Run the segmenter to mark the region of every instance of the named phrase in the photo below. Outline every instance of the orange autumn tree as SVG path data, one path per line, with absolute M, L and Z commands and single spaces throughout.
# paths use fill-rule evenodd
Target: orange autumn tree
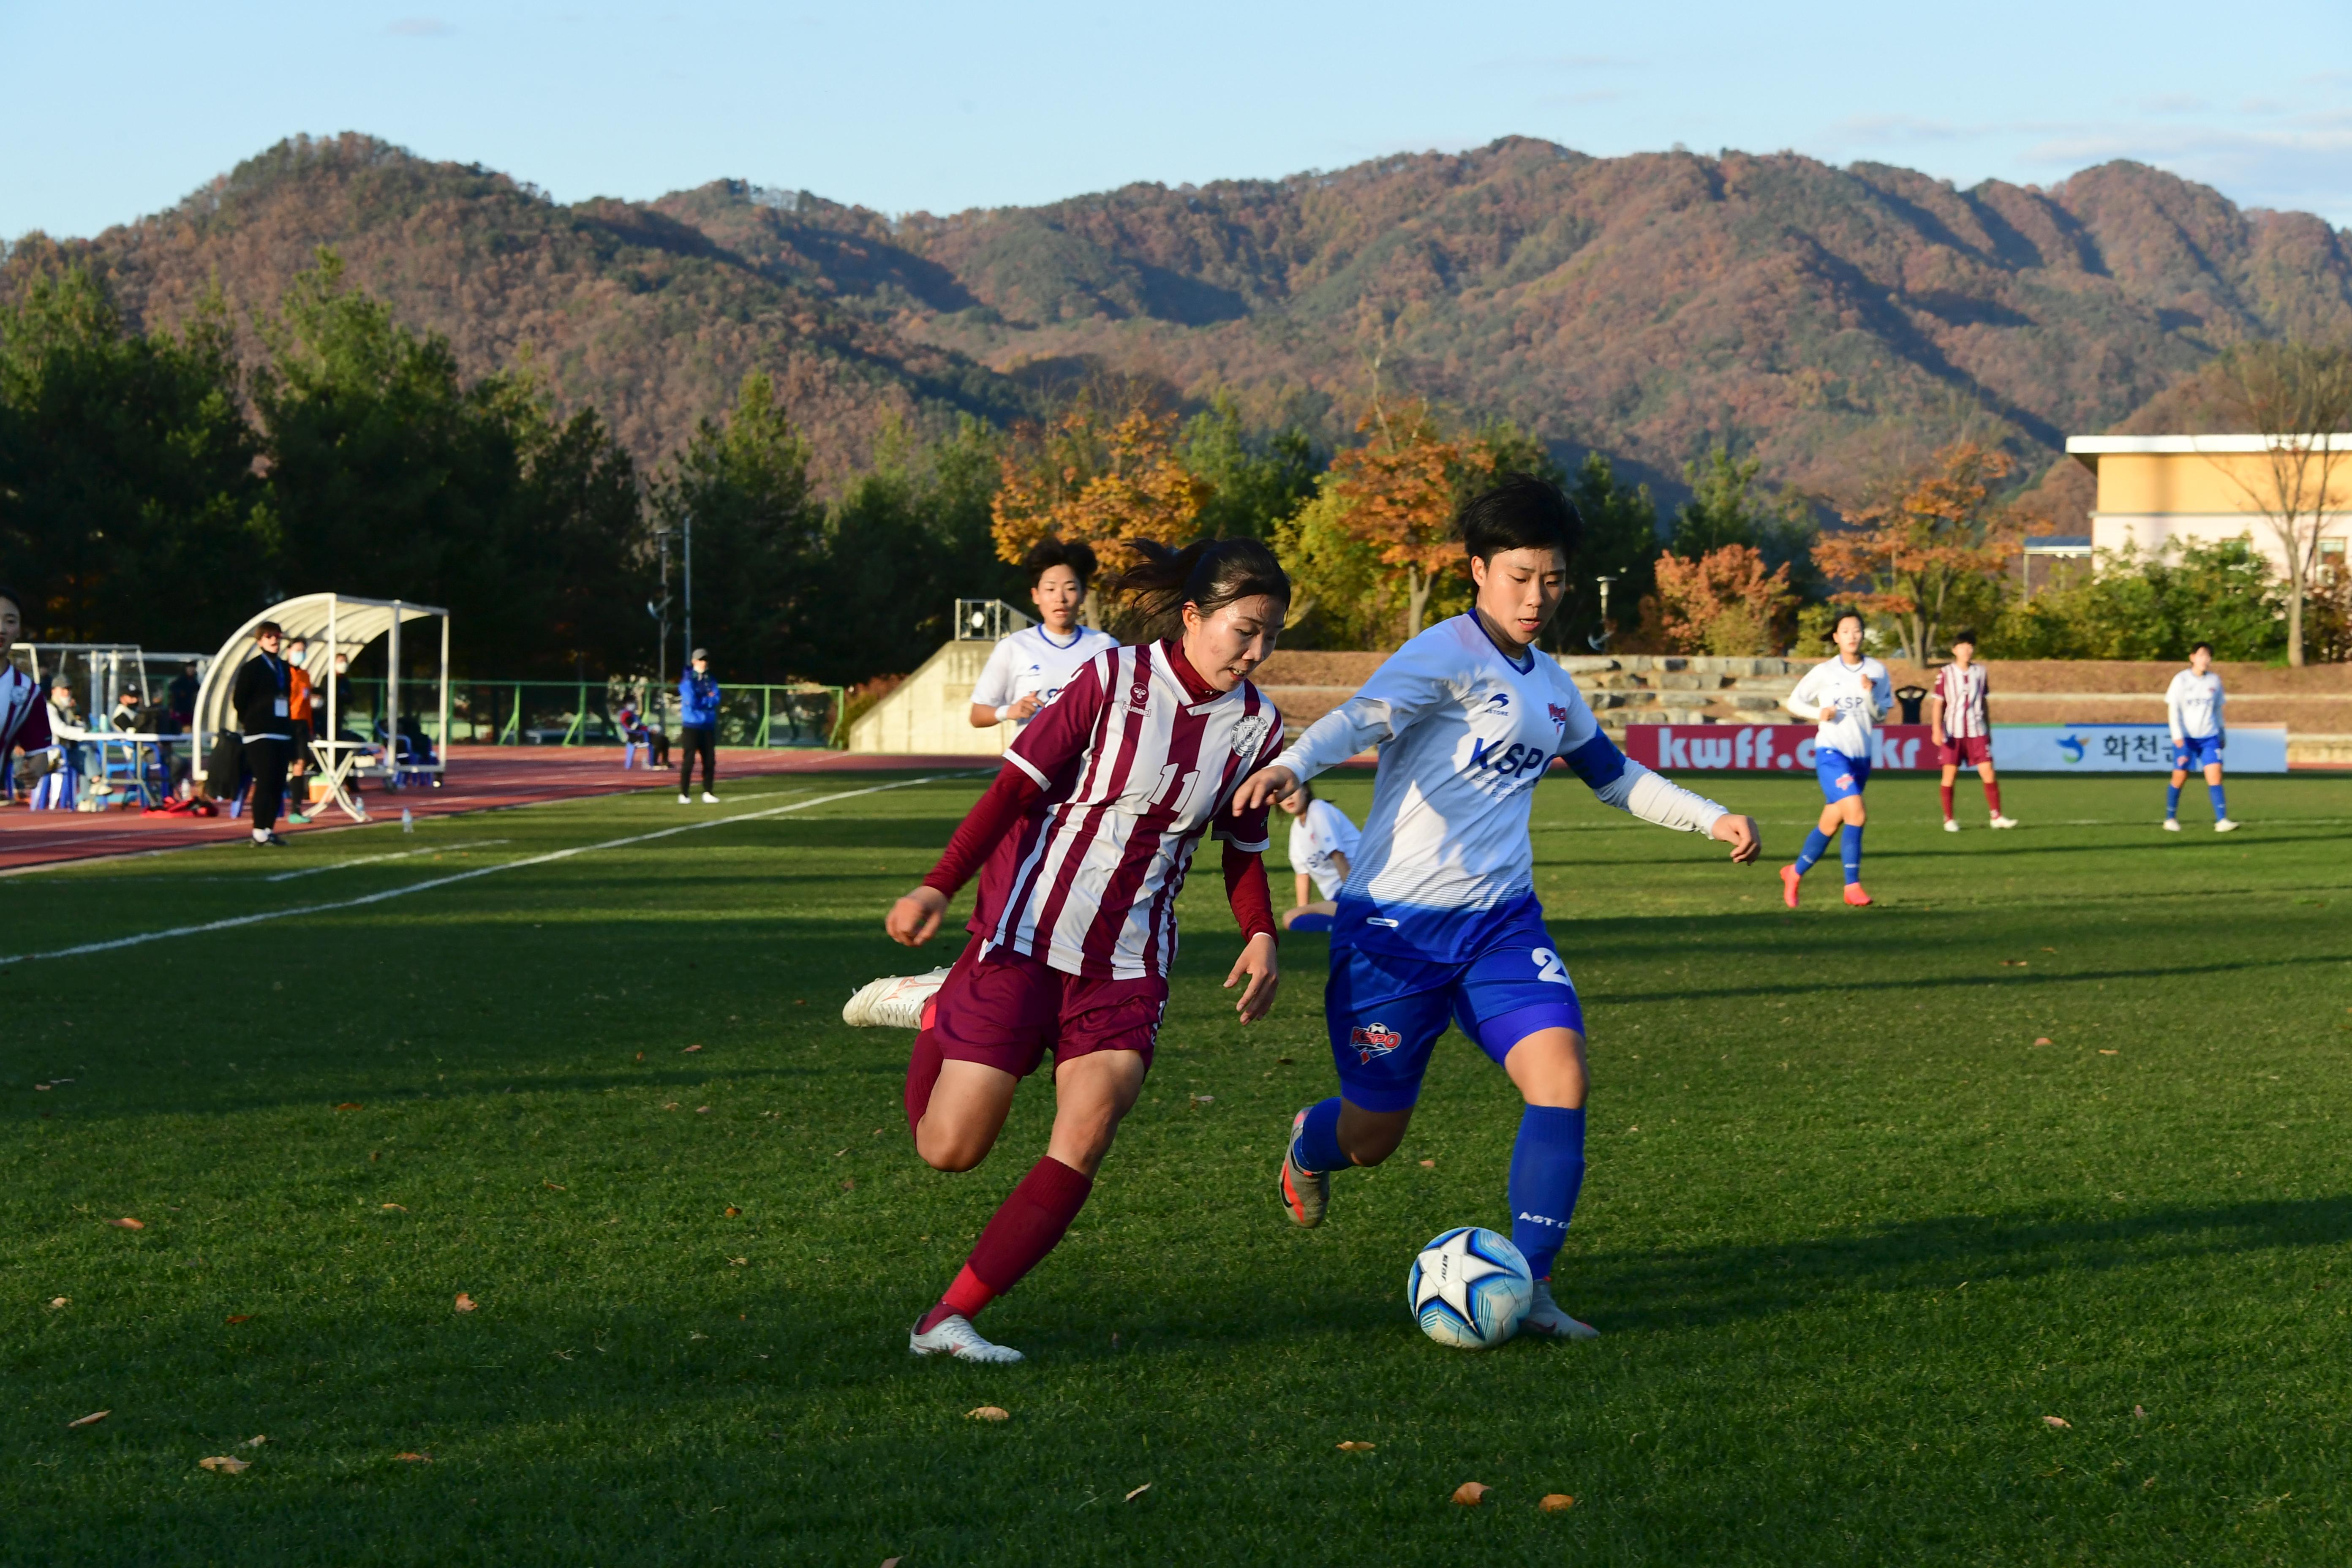
M 1145 539 L 1176 545 L 1191 539 L 1213 488 L 1186 470 L 1172 452 L 1177 418 L 1135 405 L 1106 430 L 1092 398 L 1080 398 L 1050 428 L 1031 426 L 1020 430 L 1001 460 L 1000 486 L 992 506 L 992 535 L 1001 559 L 1016 563 L 1035 544 L 1048 538 L 1087 542 L 1108 560 L 1128 540 Z
M 2020 531 L 2005 507 L 1994 500 L 1992 486 L 2011 472 L 2013 462 L 2000 451 L 1964 441 L 1947 447 L 1893 487 L 1893 493 L 1843 514 L 1848 530 L 1826 534 L 1813 547 L 1814 561 L 1831 578 L 1867 585 L 1832 595 L 1833 601 L 1895 619 L 1906 657 L 1920 662 L 1941 640 L 1948 606 L 1968 582 L 2001 573 Z
M 1655 562 L 1657 594 L 1644 602 L 1644 620 L 1653 622 L 1678 651 L 1735 657 L 1769 654 L 1788 645 L 1795 594 L 1789 586 L 1789 567 L 1785 563 L 1768 572 L 1760 551 L 1749 546 L 1730 543 L 1691 559 L 1666 552 Z
M 1433 587 L 1440 573 L 1460 567 L 1462 548 L 1451 533 L 1457 484 L 1467 476 L 1492 471 L 1493 456 L 1482 447 L 1467 447 L 1442 437 L 1425 404 L 1415 401 L 1391 417 L 1377 400 L 1357 426 L 1366 444 L 1339 453 L 1332 459 L 1330 489 L 1339 528 L 1377 552 L 1381 563 L 1401 573 L 1406 609 L 1406 637 L 1421 632 Z

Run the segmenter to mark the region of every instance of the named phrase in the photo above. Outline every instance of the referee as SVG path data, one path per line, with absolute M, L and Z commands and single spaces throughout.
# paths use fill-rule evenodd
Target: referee
M 246 765 L 253 779 L 250 810 L 253 843 L 257 846 L 282 846 L 285 841 L 275 830 L 283 797 L 293 733 L 290 677 L 288 665 L 280 656 L 281 629 L 275 622 L 263 622 L 254 633 L 258 652 L 237 671 L 230 697 L 242 731 Z

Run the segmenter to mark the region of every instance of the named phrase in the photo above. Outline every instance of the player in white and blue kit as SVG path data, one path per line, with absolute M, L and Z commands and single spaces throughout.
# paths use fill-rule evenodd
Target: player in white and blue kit
M 1798 908 L 1800 879 L 1827 850 L 1832 829 L 1839 832 L 1844 881 L 1843 900 L 1850 906 L 1866 907 L 1873 902 L 1859 880 L 1866 812 L 1863 796 L 1871 768 L 1870 733 L 1894 703 L 1889 679 L 1883 663 L 1861 653 L 1865 626 L 1861 614 L 1848 609 L 1838 616 L 1832 635 L 1838 655 L 1809 670 L 1784 701 L 1796 717 L 1816 721 L 1815 767 L 1826 805 L 1795 862 L 1780 870 L 1787 907 Z
M 2212 669 L 2211 645 L 2200 642 L 2192 648 L 2189 669 L 2177 673 L 2168 688 L 2167 703 L 2174 765 L 2168 784 L 2164 830 L 2179 832 L 2178 807 L 2180 792 L 2191 767 L 2202 770 L 2214 814 L 2216 833 L 2234 831 L 2238 825 L 2227 816 L 2222 760 L 2226 736 L 2223 714 L 2225 698 L 2221 679 Z
M 1745 864 L 1759 851 L 1754 825 L 1628 761 L 1604 735 L 1570 676 L 1533 644 L 1559 603 L 1581 521 L 1553 485 L 1517 476 L 1467 502 L 1459 521 L 1477 592 L 1474 610 L 1419 635 L 1389 658 L 1355 696 L 1317 722 L 1237 793 L 1237 803 L 1280 799 L 1303 781 L 1374 744 L 1381 750 L 1374 795 L 1334 918 L 1326 1013 L 1341 1092 L 1297 1113 L 1279 1179 L 1286 1212 L 1300 1226 L 1319 1225 L 1328 1205 L 1330 1171 L 1383 1162 L 1403 1139 L 1433 1048 L 1451 1020 L 1507 1072 L 1527 1100 L 1508 1176 L 1513 1237 L 1538 1281 L 1526 1331 L 1568 1339 L 1594 1335 L 1554 1303 L 1549 1279 L 1582 1184 L 1587 1079 L 1581 1010 L 1535 894 L 1529 822 L 1533 791 L 1555 758 L 1563 758 L 1602 801 L 1664 826 L 1710 834 Z
M 1011 723 L 1016 735 L 1074 677 L 1102 651 L 1120 646 L 1110 634 L 1083 626 L 1077 619 L 1097 562 L 1090 545 L 1049 539 L 1030 549 L 1022 564 L 1032 580 L 1032 597 L 1040 623 L 1003 637 L 995 646 L 971 694 L 970 723 L 982 730 Z

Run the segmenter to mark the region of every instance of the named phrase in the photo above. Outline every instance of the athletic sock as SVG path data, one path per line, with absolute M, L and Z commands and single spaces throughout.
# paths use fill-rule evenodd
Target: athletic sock
M 928 1108 L 931 1095 L 943 1067 L 943 1052 L 932 1030 L 926 1027 L 919 1031 L 910 1058 L 905 1089 L 905 1108 L 911 1136 L 915 1133 Z
M 1584 1175 L 1585 1110 L 1529 1105 L 1525 1110 L 1513 1152 L 1507 1193 L 1513 1215 L 1512 1239 L 1528 1260 L 1535 1279 L 1548 1279 L 1565 1238 Z
M 1048 1155 L 1034 1165 L 988 1222 L 969 1258 L 967 1267 L 975 1277 L 999 1294 L 1009 1291 L 1058 1244 L 1085 1203 L 1093 1184 L 1089 1177 Z
M 1291 1160 L 1302 1170 L 1314 1173 L 1347 1168 L 1352 1163 L 1339 1142 L 1337 1131 L 1342 1105 L 1339 1096 L 1327 1099 L 1309 1108 L 1291 1147 Z
M 2217 784 L 2209 784 L 2208 791 L 2216 821 L 2227 818 L 2224 786 Z
M 1939 792 L 1943 816 L 1946 821 L 1950 821 L 1953 816 L 1954 803 L 1954 785 L 1948 782 L 1939 785 Z
M 1805 875 L 1826 851 L 1831 840 L 1817 826 L 1808 836 L 1794 864 L 1794 868 L 1800 876 Z
M 1863 826 L 1846 824 L 1841 830 L 1841 853 L 1845 882 L 1850 885 L 1859 882 L 1862 859 Z
M 971 1321 L 999 1293 L 979 1279 L 968 1264 L 962 1268 L 944 1295 L 916 1324 L 916 1332 L 929 1332 L 949 1315 L 960 1315 Z
M 2178 784 L 2168 784 L 2166 816 L 2168 820 L 2177 817 L 2178 806 L 2181 785 Z
M 2000 789 L 1997 781 L 1985 781 L 1983 784 L 1984 793 L 1991 814 L 1996 817 L 2002 815 Z M 1949 807 L 1948 803 L 1947 813 L 1949 816 Z

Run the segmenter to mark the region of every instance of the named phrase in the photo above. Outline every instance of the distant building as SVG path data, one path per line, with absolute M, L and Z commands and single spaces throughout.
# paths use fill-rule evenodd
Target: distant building
M 2210 544 L 2246 535 L 2283 577 L 2287 568 L 2284 544 L 2263 511 L 2273 484 L 2266 447 L 2278 438 L 2249 435 L 2078 436 L 2066 440 L 2066 452 L 2095 473 L 2097 489 L 2088 545 L 2096 552 L 2120 551 L 2130 543 L 2147 556 L 2176 539 L 2186 544 Z M 2336 457 L 2329 506 L 2319 525 L 2319 574 L 2322 581 L 2345 568 L 2347 534 L 2352 536 L 2352 432 L 2326 438 Z M 2315 470 L 2320 458 L 2315 454 L 2305 460 Z M 2311 471 L 2308 483 L 2315 491 L 2318 475 Z
M 2093 563 L 2094 546 L 2091 535 L 2032 535 L 2023 539 L 2016 567 L 2017 584 L 2026 599 L 2048 589 L 2069 585 L 2088 574 Z

